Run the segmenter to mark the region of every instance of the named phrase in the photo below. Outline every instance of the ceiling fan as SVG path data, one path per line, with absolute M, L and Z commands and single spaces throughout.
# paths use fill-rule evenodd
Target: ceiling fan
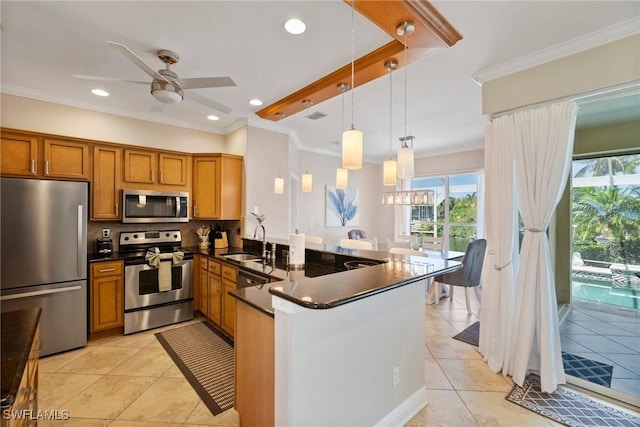
M 153 79 L 151 83 L 150 92 L 158 102 L 152 107 L 152 111 L 159 111 L 163 109 L 165 104 L 176 104 L 182 101 L 184 97 L 226 114 L 232 111 L 232 109 L 194 92 L 183 92 L 187 90 L 192 89 L 226 87 L 236 86 L 235 82 L 229 77 L 211 77 L 180 79 L 176 73 L 170 70 L 170 66 L 177 63 L 180 55 L 172 51 L 163 49 L 157 51 L 158 58 L 166 64 L 166 68 L 156 71 L 133 51 L 123 44 L 107 41 L 107 43 L 114 47 L 124 56 L 136 65 Z M 113 81 L 117 79 L 83 75 L 74 75 L 74 77 L 95 80 L 106 80 Z M 149 82 L 122 80 L 142 84 L 149 84 Z

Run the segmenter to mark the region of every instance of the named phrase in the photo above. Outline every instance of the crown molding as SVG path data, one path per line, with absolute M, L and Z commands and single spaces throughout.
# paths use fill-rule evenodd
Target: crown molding
M 485 82 L 510 74 L 584 51 L 636 34 L 640 32 L 640 17 L 631 19 L 609 27 L 604 28 L 588 34 L 529 54 L 501 64 L 478 71 L 471 76 L 472 80 L 481 86 Z
M 64 98 L 54 97 L 46 95 L 38 91 L 4 83 L 0 88 L 0 93 L 3 93 L 20 97 L 71 107 L 124 117 L 127 118 L 156 123 L 221 135 L 225 135 L 223 128 L 217 127 L 211 127 L 197 126 L 181 120 L 177 120 L 164 116 L 161 118 L 156 119 L 145 114 L 105 107 L 98 107 L 92 104 L 74 101 Z

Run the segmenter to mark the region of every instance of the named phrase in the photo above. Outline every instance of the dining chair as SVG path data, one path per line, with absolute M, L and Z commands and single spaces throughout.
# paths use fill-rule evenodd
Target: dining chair
M 393 247 L 388 250 L 389 253 L 398 254 L 409 255 L 426 257 L 429 256 L 425 253 L 421 251 L 405 247 Z
M 352 239 L 340 239 L 339 246 L 346 249 L 353 249 L 372 250 L 373 246 L 371 242 L 367 241 Z
M 424 235 L 422 239 L 422 243 L 421 247 L 425 249 L 427 249 L 439 251 L 443 251 L 443 238 L 441 237 L 436 237 L 428 236 Z
M 387 239 L 387 249 L 390 253 L 392 248 L 406 248 L 411 249 L 411 242 L 407 240 L 395 240 Z
M 322 244 L 323 242 L 323 238 L 319 236 L 309 235 L 305 235 L 305 242 L 307 243 L 311 243 Z
M 465 288 L 465 296 L 467 311 L 469 315 L 471 312 L 469 298 L 469 288 L 479 286 L 481 277 L 486 247 L 486 239 L 476 239 L 468 244 L 462 261 L 463 267 L 453 272 L 440 275 L 435 277 L 434 282 L 436 304 L 440 296 L 440 284 L 446 284 L 452 286 L 460 286 Z
M 372 250 L 378 250 L 378 244 L 377 237 L 376 237 L 369 239 L 365 238 L 361 239 L 356 239 L 360 241 L 370 242 L 372 245 Z
M 356 229 L 348 231 L 348 238 L 351 239 L 357 240 L 358 239 L 364 239 L 367 237 L 365 232 L 363 230 Z

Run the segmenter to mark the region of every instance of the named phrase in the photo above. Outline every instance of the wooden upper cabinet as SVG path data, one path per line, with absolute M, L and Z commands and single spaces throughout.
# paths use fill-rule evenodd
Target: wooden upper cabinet
M 177 153 L 163 152 L 148 150 L 124 149 L 124 182 L 128 183 L 143 184 L 150 184 L 154 186 L 160 186 L 167 185 L 184 187 L 188 186 L 189 161 L 189 156 Z M 144 187 L 149 189 L 152 187 Z
M 167 185 L 180 185 L 182 186 L 187 185 L 188 167 L 188 157 L 184 155 L 167 153 L 161 153 L 159 156 L 159 183 Z
M 120 193 L 122 189 L 122 149 L 114 146 L 105 146 L 95 145 L 93 149 L 93 166 L 91 196 L 91 220 L 120 220 Z
M 154 184 L 157 182 L 157 175 L 158 153 L 153 151 L 149 151 L 125 149 L 124 154 L 124 168 L 125 166 L 124 179 L 125 182 L 139 183 Z
M 44 177 L 63 178 L 78 180 L 89 180 L 90 173 L 89 158 L 89 147 L 86 143 L 65 141 L 52 139 L 44 139 Z
M 3 132 L 1 137 L 0 154 L 0 172 L 4 175 L 30 176 L 37 177 L 38 152 L 38 138 Z
M 3 132 L 1 142 L 1 174 L 6 175 L 45 178 L 55 178 L 85 181 L 89 180 L 90 173 L 89 156 L 89 146 L 84 143 L 53 139 L 41 139 L 35 136 L 8 133 Z
M 218 155 L 193 155 L 193 179 L 192 204 L 193 208 L 192 217 L 196 219 L 239 219 L 241 215 L 242 201 L 242 179 L 243 173 L 242 166 L 243 158 L 240 156 L 222 154 Z

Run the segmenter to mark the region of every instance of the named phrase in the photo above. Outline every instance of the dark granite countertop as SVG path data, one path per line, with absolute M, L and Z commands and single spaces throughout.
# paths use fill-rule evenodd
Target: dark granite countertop
M 31 348 L 40 317 L 41 308 L 28 309 L 2 313 L 0 318 L 1 326 L 1 343 L 0 356 L 1 360 L 0 387 L 0 407 L 4 408 L 12 405 L 15 400 L 25 367 L 29 358 Z
M 281 281 L 273 283 L 238 289 L 230 292 L 231 295 L 268 315 L 273 316 L 271 295 L 275 295 L 304 307 L 312 309 L 329 309 L 421 280 L 461 268 L 461 262 L 424 257 L 414 257 L 378 251 L 346 250 L 335 246 L 307 245 L 305 271 L 284 271 L 284 276 L 280 276 Z M 337 268 L 338 258 L 343 265 L 345 260 L 355 259 L 376 260 L 382 264 L 351 270 Z M 315 268 L 314 259 L 333 259 L 334 270 L 315 276 L 306 273 L 306 269 Z M 287 245 L 284 240 L 280 245 Z M 319 247 L 312 250 L 313 246 Z

